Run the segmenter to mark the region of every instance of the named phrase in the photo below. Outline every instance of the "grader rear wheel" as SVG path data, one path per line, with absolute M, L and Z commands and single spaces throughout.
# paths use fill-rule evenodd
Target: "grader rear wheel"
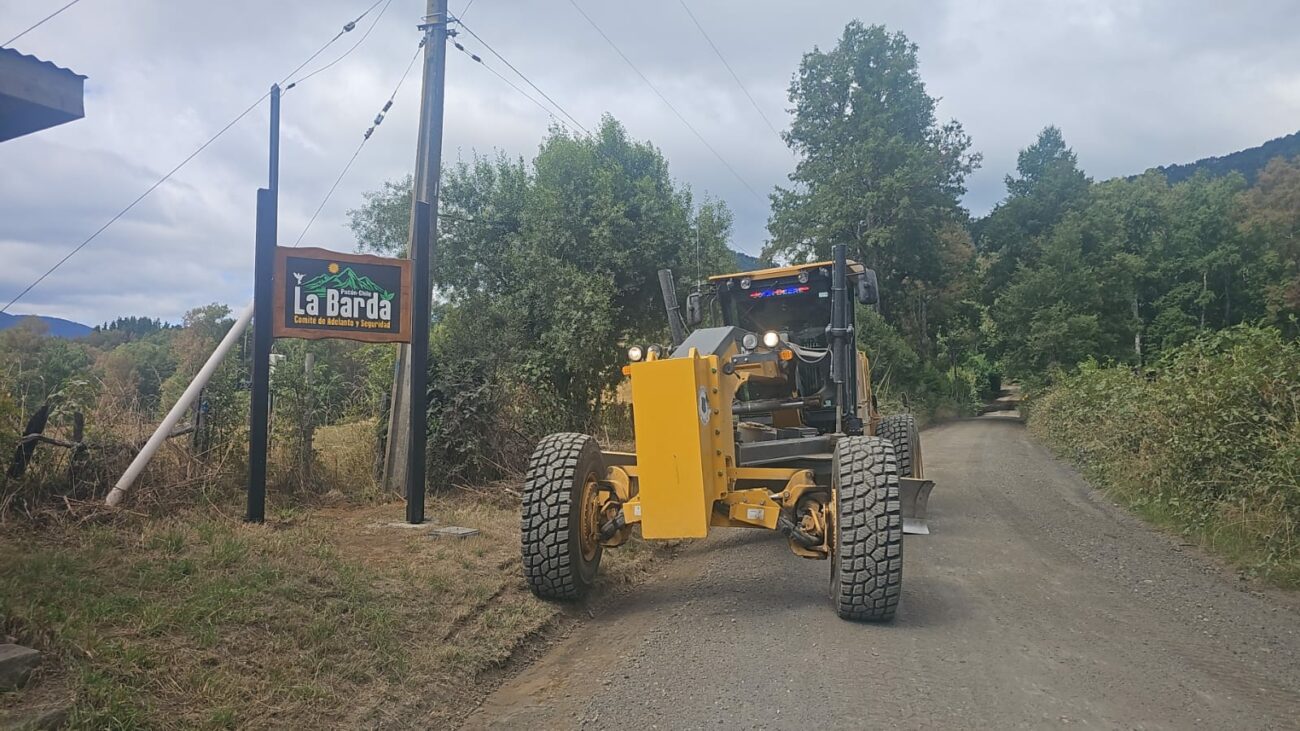
M 579 598 L 591 587 L 597 572 L 602 553 L 599 537 L 600 499 L 599 482 L 605 472 L 600 451 L 595 439 L 583 434 L 559 433 L 543 438 L 531 457 L 524 487 L 521 524 L 522 554 L 525 578 L 534 594 L 545 599 L 570 600 Z
M 910 414 L 897 414 L 882 418 L 877 428 L 877 435 L 890 442 L 894 446 L 899 476 L 922 478 L 923 468 L 919 433 L 914 416 Z
M 888 621 L 894 618 L 901 592 L 903 535 L 896 461 L 892 445 L 881 437 L 844 437 L 836 443 L 834 455 L 833 484 L 835 495 L 831 579 L 831 597 L 841 618 L 859 621 Z

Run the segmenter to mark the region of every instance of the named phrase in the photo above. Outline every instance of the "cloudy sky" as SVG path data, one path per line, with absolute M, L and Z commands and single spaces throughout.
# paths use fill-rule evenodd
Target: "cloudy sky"
M 788 83 L 804 51 L 833 45 L 846 22 L 855 18 L 903 31 L 920 46 L 921 72 L 945 119 L 959 119 L 984 155 L 983 168 L 970 179 L 966 205 L 978 215 L 1003 196 L 1002 177 L 1014 168 L 1016 154 L 1046 123 L 1058 124 L 1089 174 L 1100 179 L 1245 148 L 1300 129 L 1300 1 L 1084 0 L 902 0 L 778 3 L 761 0 L 685 0 L 773 123 L 785 127 Z M 0 144 L 0 305 L 8 300 L 323 44 L 373 0 L 84 0 L 12 45 L 86 75 L 86 119 Z M 793 157 L 761 120 L 676 0 L 577 0 L 589 14 L 761 197 L 754 195 L 709 152 L 565 0 L 474 0 L 463 20 L 588 128 L 606 111 L 665 152 L 674 175 L 695 190 L 724 199 L 737 215 L 732 246 L 755 254 L 764 242 L 768 192 L 792 170 Z M 177 319 L 187 308 L 215 301 L 238 304 L 250 297 L 254 190 L 265 182 L 266 111 L 259 108 L 11 309 L 95 323 L 126 313 Z M 369 36 L 350 56 L 284 97 L 280 241 L 294 241 L 395 85 L 417 45 L 424 0 L 392 0 Z M 531 157 L 550 122 L 545 112 L 454 49 L 448 67 L 445 154 L 450 159 L 498 149 Z M 419 81 L 418 65 L 389 114 L 303 242 L 347 251 L 354 245 L 344 214 L 370 189 L 413 168 Z M 0 39 L 8 38 L 63 4 L 65 0 L 0 0 Z M 315 69 L 352 47 L 378 15 L 378 9 L 310 66 Z M 476 40 L 462 34 L 465 45 L 508 74 Z M 452 0 L 453 15 L 464 10 L 467 0 Z

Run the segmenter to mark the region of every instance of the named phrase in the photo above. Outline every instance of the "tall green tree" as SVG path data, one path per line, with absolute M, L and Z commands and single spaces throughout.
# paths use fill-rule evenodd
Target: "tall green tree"
M 1265 248 L 1265 261 L 1275 274 L 1264 285 L 1265 305 L 1271 319 L 1295 333 L 1296 327 L 1290 318 L 1300 311 L 1300 156 L 1287 160 L 1279 157 L 1270 161 L 1259 175 L 1256 184 L 1243 195 L 1241 228 L 1246 239 L 1252 246 Z
M 553 128 L 531 161 L 499 154 L 478 157 L 450 166 L 443 175 L 434 275 L 439 301 L 430 368 L 432 466 L 446 477 L 473 470 L 489 475 L 518 455 L 516 448 L 544 431 L 590 428 L 619 374 L 627 343 L 665 342 L 666 322 L 656 271 L 672 267 L 683 290 L 696 278 L 732 268 L 735 259 L 727 246 L 732 215 L 720 201 L 697 200 L 689 189 L 674 183 L 663 155 L 650 143 L 630 139 L 621 124 L 607 116 L 597 131 L 588 137 Z M 408 183 L 398 182 L 368 196 L 364 205 L 352 213 L 352 226 L 363 249 L 396 252 L 405 245 L 410 196 Z
M 1033 144 L 1019 152 L 1016 173 L 1005 177 L 1007 196 L 977 227 L 977 246 L 988 259 L 984 290 L 989 301 L 1007 284 L 1018 267 L 1033 264 L 1041 249 L 1041 237 L 1059 223 L 1068 212 L 1076 210 L 1086 203 L 1090 181 L 1078 167 L 1076 155 L 1066 144 L 1060 129 L 1049 125 L 1041 131 Z
M 918 70 L 917 47 L 901 33 L 855 21 L 847 25 L 836 47 L 828 51 L 816 49 L 804 56 L 789 91 L 795 117 L 784 139 L 800 157 L 788 186 L 774 192 L 765 257 L 796 261 L 828 257 L 834 243 L 850 244 L 855 257 L 877 270 L 881 280 L 883 311 L 889 322 L 904 323 L 914 343 L 924 350 L 936 325 L 928 310 L 946 276 L 940 239 L 949 223 L 966 221 L 959 203 L 966 177 L 979 164 L 979 155 L 970 151 L 970 140 L 956 120 L 940 124 L 935 115 L 936 100 L 927 93 Z

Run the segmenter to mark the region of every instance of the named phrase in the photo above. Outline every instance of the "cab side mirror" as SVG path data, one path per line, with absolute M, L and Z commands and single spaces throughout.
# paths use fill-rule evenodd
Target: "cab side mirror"
M 879 291 L 876 273 L 870 269 L 865 269 L 858 279 L 857 284 L 857 297 L 859 302 L 864 305 L 877 305 L 879 302 Z
M 697 327 L 703 320 L 702 296 L 699 291 L 688 293 L 686 299 L 686 322 L 689 327 Z

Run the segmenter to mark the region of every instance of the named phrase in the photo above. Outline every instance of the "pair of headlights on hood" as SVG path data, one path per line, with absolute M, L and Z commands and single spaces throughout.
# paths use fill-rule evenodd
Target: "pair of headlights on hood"
M 652 354 L 657 358 L 661 351 L 659 346 L 652 345 L 645 349 L 638 345 L 629 346 L 627 356 L 630 362 L 639 362 L 645 357 L 647 353 Z M 763 333 L 761 341 L 766 348 L 776 348 L 782 340 L 778 332 L 772 331 Z M 758 347 L 760 337 L 754 333 L 746 333 L 742 339 L 742 346 L 747 350 L 751 351 Z

